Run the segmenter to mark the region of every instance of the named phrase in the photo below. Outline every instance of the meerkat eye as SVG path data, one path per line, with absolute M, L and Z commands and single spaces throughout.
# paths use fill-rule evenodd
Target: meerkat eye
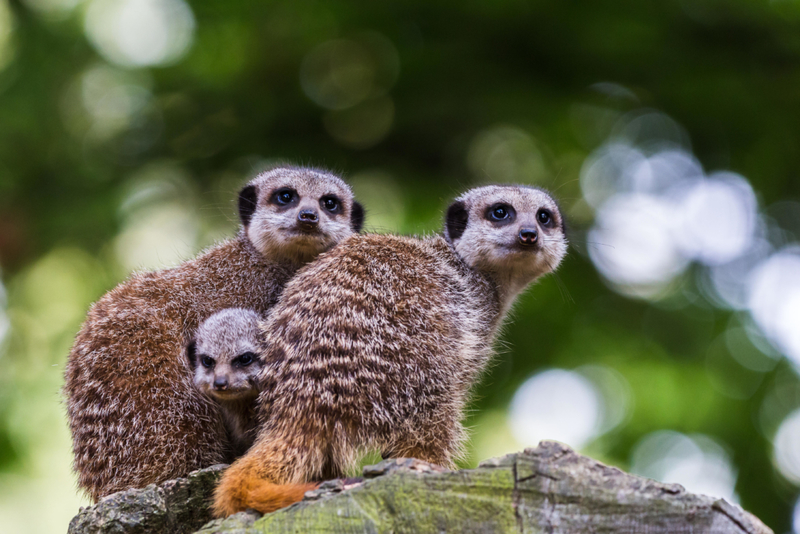
M 540 224 L 545 227 L 548 228 L 552 227 L 554 223 L 553 219 L 552 214 L 549 210 L 545 209 L 540 209 L 537 215 L 537 219 Z
M 237 357 L 237 362 L 242 366 L 248 366 L 256 360 L 256 356 L 253 352 L 247 352 L 242 354 Z
M 326 196 L 321 198 L 320 203 L 323 208 L 332 213 L 338 212 L 340 207 L 340 200 L 333 196 Z
M 287 188 L 283 188 L 277 190 L 273 195 L 272 199 L 274 203 L 282 206 L 290 203 L 296 198 L 297 194 L 293 189 Z
M 203 366 L 207 368 L 211 368 L 213 367 L 215 363 L 214 359 L 209 356 L 205 355 L 204 355 L 202 356 L 201 356 L 200 360 Z
M 514 218 L 515 213 L 512 207 L 506 204 L 496 204 L 487 209 L 486 218 L 494 222 L 509 221 Z

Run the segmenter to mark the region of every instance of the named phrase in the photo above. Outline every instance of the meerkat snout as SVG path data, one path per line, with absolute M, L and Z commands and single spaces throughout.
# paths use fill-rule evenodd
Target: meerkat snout
M 532 246 L 537 244 L 538 240 L 538 233 L 536 229 L 528 228 L 522 228 L 519 233 L 519 242 L 524 246 Z
M 309 209 L 299 211 L 298 218 L 300 228 L 304 230 L 316 230 L 319 221 L 319 217 L 317 211 Z
M 213 383 L 214 389 L 218 391 L 226 390 L 228 386 L 228 380 L 227 376 L 223 375 L 224 376 L 215 376 Z

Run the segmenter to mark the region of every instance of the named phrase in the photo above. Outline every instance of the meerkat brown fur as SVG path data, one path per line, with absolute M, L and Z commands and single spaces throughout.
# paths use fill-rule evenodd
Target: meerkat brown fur
M 451 468 L 466 436 L 460 423 L 470 388 L 488 364 L 497 329 L 516 296 L 535 279 L 557 268 L 567 249 L 562 216 L 555 201 L 545 191 L 525 186 L 487 186 L 468 191 L 447 210 L 444 235 L 421 239 L 386 235 L 351 236 L 310 265 L 291 281 L 262 327 L 265 365 L 259 405 L 260 429 L 253 447 L 226 471 L 215 493 L 214 513 L 223 516 L 250 508 L 266 513 L 298 500 L 320 480 L 343 475 L 365 451 L 379 450 L 384 457 L 413 457 Z
M 171 479 L 226 460 L 226 433 L 218 405 L 194 388 L 192 372 L 182 351 L 204 319 L 221 309 L 234 307 L 249 308 L 262 315 L 273 306 L 284 286 L 299 268 L 362 227 L 363 209 L 354 201 L 350 188 L 336 175 L 308 168 L 279 167 L 258 175 L 240 191 L 238 203 L 242 227 L 237 237 L 217 245 L 196 258 L 171 269 L 137 274 L 107 293 L 92 306 L 68 357 L 64 390 L 73 443 L 74 465 L 80 484 L 95 501 L 114 492 Z
M 252 445 L 256 429 L 255 402 L 259 392 L 258 376 L 263 367 L 258 340 L 258 326 L 260 317 L 255 311 L 239 308 L 229 308 L 213 314 L 198 327 L 195 337 L 186 347 L 187 359 L 194 372 L 194 384 L 199 391 L 219 404 L 231 447 L 232 459 L 241 455 Z

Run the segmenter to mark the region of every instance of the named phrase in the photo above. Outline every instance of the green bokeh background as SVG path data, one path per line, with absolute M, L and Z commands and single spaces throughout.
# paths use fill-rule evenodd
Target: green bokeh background
M 140 68 L 115 65 L 87 36 L 86 22 L 92 1 L 0 0 L 0 271 L 4 288 L 0 300 L 8 326 L 0 351 L 0 529 L 16 532 L 62 532 L 81 503 L 70 468 L 69 438 L 59 389 L 68 350 L 91 302 L 125 278 L 132 268 L 168 266 L 235 232 L 235 191 L 247 178 L 272 161 L 319 165 L 345 173 L 368 210 L 367 230 L 415 233 L 437 231 L 446 202 L 467 187 L 506 176 L 480 166 L 480 139 L 501 138 L 536 157 L 510 156 L 509 178 L 554 189 L 572 223 L 574 248 L 558 273 L 524 294 L 503 336 L 504 350 L 477 391 L 468 422 L 474 430 L 468 463 L 518 447 L 505 426 L 505 412 L 517 387 L 538 370 L 600 364 L 617 371 L 630 384 L 630 410 L 623 422 L 582 449 L 587 453 L 623 468 L 630 467 L 632 447 L 646 434 L 661 429 L 712 436 L 727 449 L 738 472 L 736 490 L 742 504 L 779 533 L 791 531 L 792 510 L 800 492 L 772 464 L 772 433 L 785 415 L 800 407 L 800 379 L 786 359 L 769 372 L 713 376 L 706 359 L 713 341 L 736 320 L 733 313 L 684 296 L 693 293 L 692 269 L 678 282 L 684 289 L 661 301 L 631 300 L 605 285 L 589 259 L 584 236 L 594 214 L 582 198 L 579 178 L 584 159 L 609 138 L 615 120 L 631 111 L 652 107 L 684 127 L 693 152 L 706 169 L 737 171 L 751 182 L 762 207 L 800 196 L 800 2 L 793 0 L 571 1 L 539 0 L 356 2 L 265 1 L 189 2 L 196 23 L 190 48 L 171 64 Z M 342 57 L 342 93 L 313 93 L 314 72 Z M 752 384 L 747 395 L 730 395 L 724 381 Z M 117 90 L 116 97 L 91 92 L 92 83 Z M 601 83 L 616 83 L 616 94 L 597 89 Z

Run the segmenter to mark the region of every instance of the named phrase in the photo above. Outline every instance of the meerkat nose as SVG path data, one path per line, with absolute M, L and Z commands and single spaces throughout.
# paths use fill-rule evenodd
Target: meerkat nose
M 227 377 L 223 376 L 218 376 L 220 377 L 215 377 L 213 385 L 216 390 L 223 390 L 227 389 L 228 385 L 228 382 Z
M 538 240 L 538 233 L 536 229 L 522 228 L 519 233 L 519 242 L 523 245 L 534 245 Z
M 299 211 L 298 218 L 298 222 L 303 226 L 309 228 L 314 228 L 318 224 L 319 218 L 318 214 L 315 210 L 306 209 Z

